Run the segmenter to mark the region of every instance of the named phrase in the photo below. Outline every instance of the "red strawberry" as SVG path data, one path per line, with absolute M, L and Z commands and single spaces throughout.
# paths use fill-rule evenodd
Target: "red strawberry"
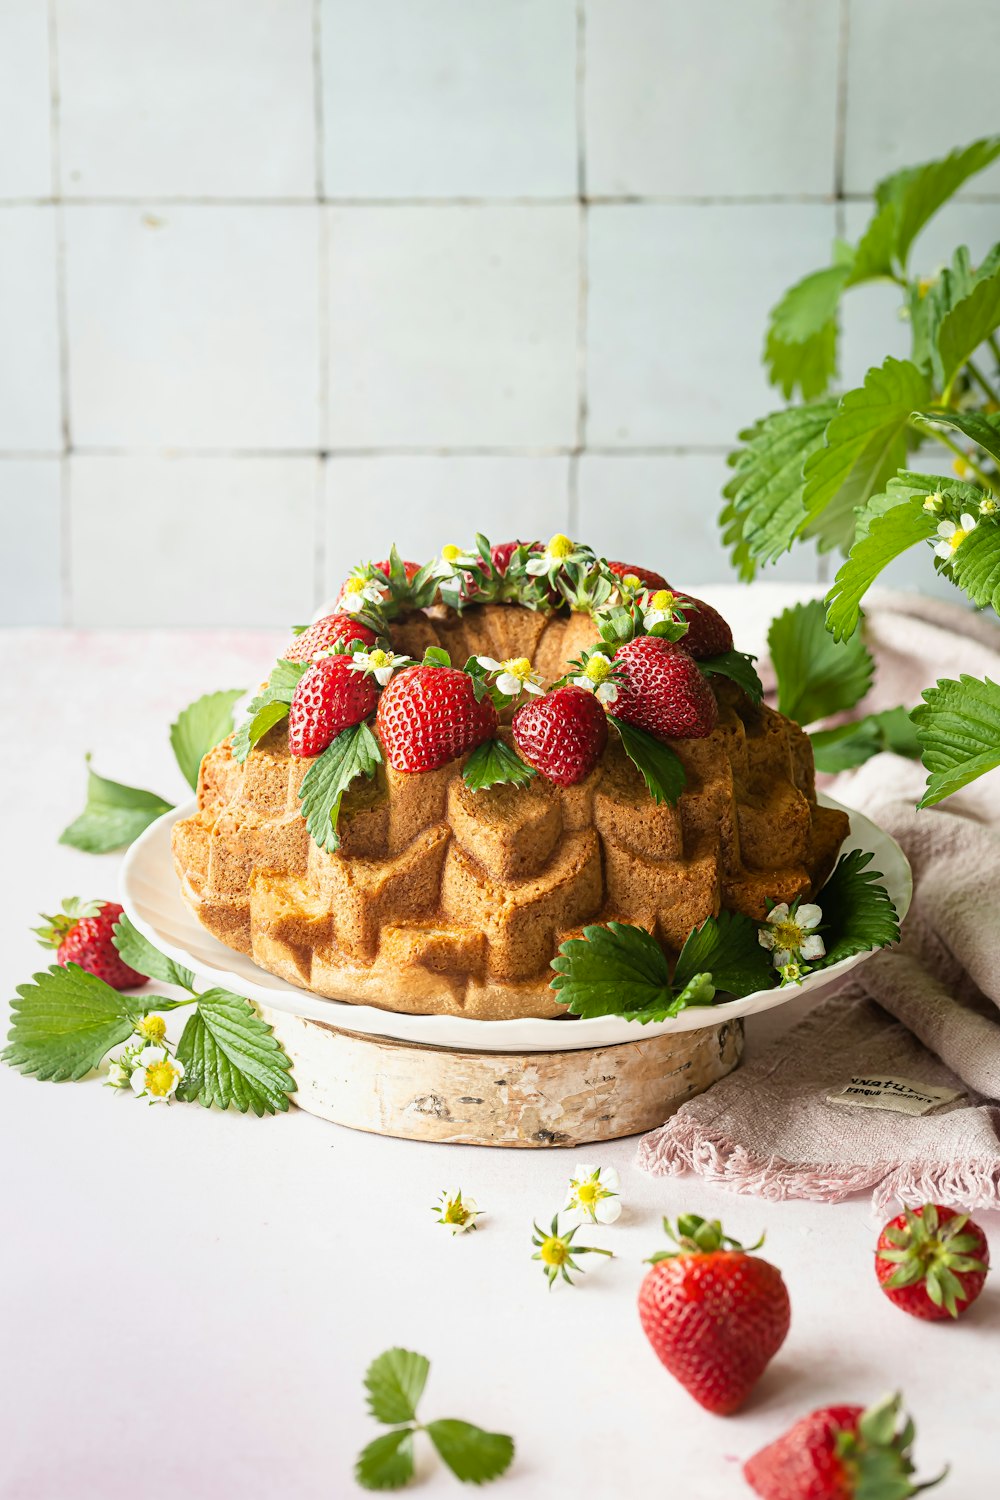
M 857 1405 L 838 1405 L 817 1410 L 797 1421 L 786 1433 L 751 1457 L 743 1467 L 743 1475 L 753 1490 L 765 1500 L 851 1500 L 862 1495 L 872 1500 L 904 1500 L 931 1486 L 911 1484 L 914 1467 L 909 1454 L 914 1432 L 909 1420 L 899 1429 L 900 1397 L 894 1396 L 867 1410 Z
M 395 674 L 379 700 L 376 728 L 389 762 L 397 771 L 422 772 L 436 769 L 490 738 L 498 727 L 497 711 L 488 695 L 477 702 L 471 676 L 456 668 L 415 665 Z
M 926 1320 L 940 1320 L 961 1315 L 981 1293 L 989 1267 L 989 1247 L 982 1229 L 968 1217 L 940 1205 L 928 1203 L 914 1210 L 907 1209 L 885 1225 L 879 1238 L 875 1259 L 876 1276 L 883 1290 L 894 1304 L 914 1316 Z
M 357 724 L 370 715 L 376 706 L 377 694 L 372 676 L 354 669 L 351 656 L 341 654 L 323 657 L 306 671 L 295 688 L 289 709 L 288 742 L 290 754 L 297 757 L 311 757 L 321 754 L 341 731 Z
M 688 629 L 682 640 L 682 644 L 692 657 L 698 660 L 706 659 L 732 650 L 734 642 L 731 628 L 721 615 L 711 606 L 689 595 L 678 595 L 679 609 L 688 623 Z M 686 608 L 689 603 L 694 609 Z
M 664 1229 L 679 1248 L 652 1256 L 652 1266 L 640 1288 L 638 1302 L 641 1324 L 658 1358 L 702 1406 L 715 1414 L 729 1414 L 741 1406 L 788 1333 L 790 1318 L 789 1296 L 779 1270 L 724 1234 L 720 1223 L 687 1214 L 679 1218 L 676 1234 L 665 1218 Z
M 618 696 L 613 706 L 614 715 L 662 739 L 703 737 L 711 733 L 718 721 L 718 706 L 711 688 L 684 645 L 657 637 L 641 636 L 619 647 L 614 659 L 622 667 Z
M 420 570 L 421 564 L 407 560 L 402 561 L 407 583 L 410 583 Z M 388 582 L 391 565 L 389 558 L 374 564 L 375 569 L 384 575 Z
M 43 945 L 57 949 L 57 962 L 63 966 L 74 962 L 118 991 L 145 985 L 147 978 L 124 963 L 113 944 L 113 929 L 124 913 L 119 903 L 97 901 L 85 902 L 72 898 L 63 902 L 63 912 L 54 916 L 45 916 L 46 927 L 35 929 Z
M 639 579 L 641 587 L 651 590 L 669 590 L 670 586 L 661 574 L 650 569 L 618 561 L 609 561 L 607 565 L 610 571 L 620 578 L 632 576 Z
M 594 694 L 574 685 L 566 685 L 526 703 L 515 712 L 512 723 L 514 740 L 523 759 L 557 785 L 568 786 L 580 782 L 594 769 L 605 747 L 608 737 L 607 718 L 604 710 Z
M 338 644 L 358 640 L 368 647 L 375 646 L 376 636 L 369 628 L 354 621 L 348 614 L 335 613 L 324 617 L 310 626 L 293 640 L 284 654 L 284 659 L 294 662 L 316 660 L 333 650 Z

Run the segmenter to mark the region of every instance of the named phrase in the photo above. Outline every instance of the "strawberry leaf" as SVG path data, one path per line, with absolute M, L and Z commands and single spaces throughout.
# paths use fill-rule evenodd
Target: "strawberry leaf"
M 286 716 L 298 683 L 310 666 L 310 662 L 294 662 L 280 658 L 272 670 L 265 688 L 253 698 L 248 706 L 246 718 L 236 731 L 232 743 L 233 758 L 242 764 L 255 744 L 272 728 Z
M 716 917 L 710 917 L 690 933 L 680 953 L 674 970 L 673 981 L 675 987 L 687 985 L 698 975 L 709 973 L 715 990 L 741 997 L 774 987 L 778 979 L 769 955 L 758 940 L 758 924 L 745 915 L 724 910 Z
M 625 752 L 640 772 L 655 804 L 666 803 L 671 806 L 676 805 L 685 787 L 686 777 L 683 764 L 672 748 L 645 731 L 609 714 L 609 720 L 618 730 Z
M 158 951 L 133 925 L 127 916 L 123 914 L 114 927 L 112 937 L 113 944 L 124 962 L 136 971 L 162 983 L 176 985 L 193 993 L 195 988 L 195 977 L 192 971 L 178 964 Z
M 442 1459 L 460 1481 L 479 1484 L 494 1480 L 508 1468 L 514 1456 L 514 1442 L 508 1435 L 486 1431 L 472 1424 L 454 1419 L 441 1419 L 427 1423 L 425 1429 Z
M 756 659 L 754 655 L 735 650 L 731 650 L 711 658 L 702 659 L 698 663 L 699 668 L 705 676 L 721 675 L 735 682 L 750 698 L 754 704 L 759 704 L 763 697 L 763 687 L 754 665 Z
M 674 986 L 664 950 L 651 934 L 634 925 L 611 922 L 605 926 L 593 925 L 583 928 L 583 938 L 564 941 L 551 965 L 556 972 L 550 984 L 572 1014 L 588 1017 L 619 1015 L 643 1024 L 673 1017 L 689 1006 L 711 1004 L 714 996 L 710 974 L 695 974 L 682 986 Z
M 803 464 L 807 456 L 821 448 L 827 426 L 839 407 L 836 399 L 827 400 L 770 414 L 739 435 L 744 446 L 728 457 L 733 473 L 723 492 L 728 502 L 722 514 L 726 542 L 733 548 L 733 562 L 746 582 L 752 579 L 759 563 L 772 562 L 789 549 L 805 524 Z
M 196 1011 L 189 1017 L 176 1050 L 177 1058 L 184 1064 L 185 1074 L 177 1090 L 178 1098 L 198 1101 L 205 1106 L 234 1107 L 243 1114 L 249 1109 L 257 1116 L 288 1110 L 289 1095 L 296 1090 L 288 1056 L 249 1000 L 220 989 L 211 989 L 198 997 Z
M 1000 325 L 1000 269 L 992 275 L 978 282 L 968 296 L 956 304 L 944 317 L 937 332 L 937 348 L 942 374 L 946 405 L 952 384 L 965 362 L 973 356 L 978 348 Z
M 815 731 L 810 735 L 816 771 L 835 773 L 861 765 L 874 755 L 887 750 L 903 756 L 919 757 L 920 745 L 909 713 L 903 706 L 866 716 L 831 729 Z
M 153 996 L 134 997 L 123 994 L 74 963 L 35 974 L 31 982 L 17 986 L 18 998 L 11 1001 L 12 1026 L 1 1058 L 11 1066 L 45 1081 L 78 1080 L 97 1067 L 110 1050 L 131 1036 L 137 1019 L 149 1012 L 174 1009 L 176 1003 Z
M 306 773 L 299 791 L 302 814 L 306 821 L 309 834 L 320 847 L 332 852 L 340 846 L 337 827 L 343 794 L 358 776 L 371 777 L 382 760 L 379 745 L 367 723 L 363 722 L 341 732 L 314 762 Z
M 899 922 L 896 910 L 884 886 L 881 873 L 868 868 L 874 856 L 871 852 L 852 850 L 840 858 L 830 878 L 815 899 L 822 911 L 822 927 L 827 950 L 825 957 L 809 966 L 816 968 L 825 968 L 855 954 L 890 945 L 899 939 Z
M 809 274 L 789 289 L 771 311 L 764 357 L 770 383 L 780 388 L 785 399 L 791 399 L 797 388 L 806 402 L 822 395 L 837 371 L 837 310 L 851 269 L 846 265 L 835 265 Z
M 975 411 L 929 411 L 913 412 L 913 421 L 932 429 L 939 426 L 957 430 L 973 441 L 1000 466 L 1000 414 L 988 414 Z
M 63 831 L 58 842 L 91 853 L 106 853 L 127 847 L 155 820 L 172 809 L 172 804 L 149 791 L 128 786 L 99 776 L 90 769 L 88 756 L 88 779 L 86 804 L 83 813 Z
M 943 679 L 922 694 L 924 703 L 912 711 L 922 752 L 923 762 L 930 774 L 920 807 L 932 806 L 1000 764 L 1000 684 L 962 674 L 959 680 Z
M 233 706 L 243 695 L 243 689 L 235 690 L 223 690 L 202 696 L 183 709 L 170 729 L 170 740 L 180 769 L 191 788 L 196 790 L 201 762 L 204 756 L 233 731 Z
M 466 762 L 462 773 L 464 782 L 469 789 L 475 792 L 500 784 L 527 785 L 537 774 L 536 770 L 525 763 L 503 740 L 493 739 L 479 745 Z
M 416 1419 L 416 1409 L 426 1384 L 430 1367 L 429 1361 L 425 1356 L 397 1347 L 385 1351 L 369 1365 L 364 1378 L 370 1412 L 378 1421 L 388 1424 L 402 1423 Z
M 861 600 L 879 575 L 893 560 L 911 547 L 936 534 L 938 517 L 922 508 L 926 492 L 912 492 L 901 504 L 891 482 L 885 495 L 875 497 L 859 521 L 858 536 L 845 563 L 841 567 L 827 596 L 827 627 L 835 639 L 841 641 L 853 635 L 859 623 Z M 883 500 L 889 508 L 879 509 Z
M 379 1435 L 364 1448 L 356 1461 L 355 1478 L 359 1485 L 370 1490 L 391 1490 L 401 1488 L 408 1485 L 414 1474 L 413 1441 L 413 1428 L 402 1427 Z
M 801 724 L 809 724 L 851 708 L 868 693 L 874 673 L 874 661 L 859 636 L 838 644 L 826 629 L 824 602 L 818 599 L 791 606 L 773 620 L 768 632 L 768 646 L 778 685 L 778 710 L 785 716 Z

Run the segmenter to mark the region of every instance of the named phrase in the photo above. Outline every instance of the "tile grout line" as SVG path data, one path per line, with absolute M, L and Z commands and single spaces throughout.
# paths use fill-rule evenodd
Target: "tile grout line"
M 60 391 L 60 427 L 62 443 L 59 470 L 59 579 L 60 621 L 64 627 L 73 621 L 73 587 L 71 557 L 71 540 L 72 536 L 69 458 L 71 443 L 69 360 L 65 225 L 61 195 L 61 98 L 59 77 L 56 0 L 48 0 L 47 25 L 49 51 L 49 114 L 51 137 L 51 154 L 50 161 L 55 243 L 55 289 Z
M 17 449 L 0 450 L 0 464 L 9 461 L 55 461 L 63 457 L 157 460 L 181 463 L 187 460 L 259 460 L 316 459 L 333 462 L 339 459 L 427 457 L 431 458 L 480 457 L 519 459 L 580 456 L 583 450 L 586 454 L 626 459 L 647 457 L 725 456 L 732 450 L 732 442 L 677 444 L 647 444 L 631 447 L 617 447 L 595 443 L 582 450 L 575 445 L 507 446 L 478 445 L 439 447 L 430 446 L 266 448 L 130 447 L 78 444 L 67 450 Z
M 833 171 L 835 199 L 839 206 L 843 201 L 846 151 L 848 95 L 848 67 L 850 32 L 849 0 L 841 0 L 838 27 L 838 48 L 836 90 L 834 154 Z M 838 228 L 838 233 L 844 232 Z
M 159 194 L 107 196 L 65 194 L 0 198 L 0 210 L 61 205 L 66 207 L 145 208 L 152 207 L 261 208 L 283 209 L 316 207 L 317 202 L 328 207 L 389 209 L 474 207 L 569 207 L 583 201 L 588 208 L 652 207 L 740 207 L 822 205 L 836 201 L 869 203 L 873 193 L 845 189 L 838 194 L 828 193 L 768 194 L 646 195 L 575 194 L 537 196 L 481 196 L 369 198 L 322 195 L 260 198 L 242 196 L 224 197 Z M 958 204 L 999 204 L 1000 193 L 967 191 L 956 195 Z
M 325 174 L 325 130 L 322 45 L 322 0 L 313 0 L 313 25 L 312 30 L 315 143 L 315 185 L 318 214 L 317 253 L 319 262 L 317 319 L 318 329 L 317 435 L 318 439 L 314 503 L 314 552 L 313 575 L 314 605 L 318 605 L 325 593 L 326 558 L 325 491 L 326 468 L 323 453 L 323 441 L 327 423 L 329 399 L 329 306 L 328 283 L 329 219 L 324 202 Z

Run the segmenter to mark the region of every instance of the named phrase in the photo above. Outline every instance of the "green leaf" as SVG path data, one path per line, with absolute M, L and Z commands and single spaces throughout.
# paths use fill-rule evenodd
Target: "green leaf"
M 355 1478 L 359 1485 L 370 1490 L 389 1490 L 402 1488 L 410 1482 L 414 1475 L 413 1438 L 412 1429 L 403 1427 L 381 1434 L 364 1448 L 356 1461 Z
M 937 346 L 946 399 L 956 376 L 967 360 L 973 356 L 978 348 L 1000 325 L 1000 269 L 991 276 L 979 281 L 970 294 L 952 308 L 942 320 L 937 335 Z M 923 402 L 915 402 L 916 407 Z
M 422 661 L 422 665 L 448 668 L 452 665 L 449 651 L 439 647 L 427 647 Z
M 364 1378 L 370 1412 L 378 1421 L 390 1424 L 416 1420 L 416 1409 L 426 1384 L 430 1367 L 429 1361 L 425 1356 L 396 1346 L 384 1352 L 369 1365 Z
M 898 706 L 831 729 L 815 731 L 810 735 L 817 772 L 835 773 L 858 766 L 875 754 L 888 750 L 903 756 L 917 757 L 921 751 L 908 710 Z
M 173 1009 L 173 1003 L 157 997 L 135 997 L 124 995 L 72 962 L 64 967 L 57 965 L 34 975 L 32 982 L 16 987 L 19 998 L 11 1001 L 12 1025 L 2 1059 L 11 1066 L 42 1080 L 60 1081 L 81 1078 L 98 1066 L 110 1050 L 133 1034 L 135 1020 L 151 1010 Z
M 914 364 L 888 357 L 882 365 L 869 370 L 863 386 L 844 394 L 826 432 L 824 445 L 806 456 L 803 466 L 804 486 L 802 501 L 809 518 L 805 534 L 817 536 L 821 547 L 848 547 L 855 537 L 855 511 L 866 504 L 872 495 L 883 490 L 892 474 L 906 462 L 906 430 L 912 411 L 925 403 L 930 394 L 928 376 Z
M 866 695 L 870 688 L 874 672 L 874 661 L 859 636 L 838 645 L 825 627 L 825 608 L 822 599 L 793 605 L 772 621 L 768 634 L 768 646 L 778 685 L 778 710 L 785 716 L 805 725 L 850 709 Z
M 289 1096 L 297 1088 L 290 1074 L 291 1063 L 269 1025 L 260 1019 L 250 1001 L 222 989 L 212 989 L 199 996 L 196 1009 L 186 1024 L 175 1053 L 185 1067 L 185 1075 L 178 1088 L 178 1097 L 226 1109 L 232 1106 L 244 1114 L 248 1109 L 258 1116 L 288 1110 Z
M 90 769 L 88 756 L 88 779 L 86 804 L 83 813 L 66 828 L 58 842 L 92 853 L 106 853 L 127 847 L 155 820 L 172 809 L 172 804 L 148 791 L 128 786 L 99 776 Z
M 951 266 L 944 267 L 928 286 L 927 282 L 910 283 L 907 293 L 908 310 L 912 327 L 912 358 L 915 363 L 928 366 L 932 369 L 937 389 L 941 389 L 945 382 L 938 342 L 940 325 L 951 309 L 971 293 L 978 282 L 993 275 L 1000 265 L 1000 243 L 993 246 L 977 267 L 973 266 L 967 246 L 958 246 L 954 252 Z
M 603 926 L 593 925 L 583 928 L 583 938 L 564 941 L 551 965 L 556 972 L 550 984 L 571 1013 L 584 1016 L 620 1015 L 644 1023 L 670 1018 L 691 1004 L 710 1004 L 714 994 L 709 975 L 698 974 L 678 993 L 672 982 L 666 955 L 658 942 L 644 928 L 613 922 Z
M 769 954 L 758 941 L 758 924 L 745 915 L 724 910 L 716 917 L 710 917 L 690 933 L 679 955 L 673 974 L 673 985 L 686 985 L 699 974 L 710 973 L 714 989 L 740 997 L 773 987 L 778 979 Z
M 723 490 L 729 502 L 724 509 L 725 540 L 733 549 L 733 561 L 745 579 L 752 578 L 756 563 L 772 562 L 789 549 L 807 519 L 803 503 L 803 464 L 808 455 L 821 447 L 825 431 L 839 404 L 833 398 L 812 405 L 796 407 L 770 414 L 739 435 L 744 446 L 728 457 L 734 473 Z
M 1000 686 L 989 679 L 982 681 L 963 673 L 959 680 L 943 679 L 922 694 L 925 703 L 915 708 L 912 715 L 922 750 L 923 762 L 930 774 L 920 807 L 931 806 L 956 792 L 973 780 L 1000 765 Z
M 960 545 L 952 554 L 950 562 L 950 573 L 955 582 L 978 607 L 991 606 L 996 613 L 1000 613 L 1000 525 L 996 520 L 984 519 L 962 541 Z
M 763 687 L 754 665 L 756 659 L 753 655 L 735 650 L 731 650 L 714 657 L 700 660 L 698 666 L 704 675 L 721 675 L 735 682 L 750 698 L 754 704 L 759 704 L 763 697 Z
M 204 756 L 233 731 L 233 706 L 243 695 L 243 689 L 237 690 L 222 690 L 200 697 L 181 711 L 170 730 L 170 741 L 181 771 L 191 788 L 196 790 L 201 762 Z
M 298 683 L 311 666 L 311 662 L 294 662 L 280 658 L 272 670 L 265 688 L 253 698 L 248 706 L 247 715 L 233 737 L 232 752 L 235 759 L 242 764 L 255 744 L 276 724 L 286 716 Z
M 527 785 L 537 772 L 529 766 L 502 740 L 494 739 L 479 745 L 469 758 L 463 769 L 463 779 L 471 791 L 479 791 L 498 784 Z
M 883 181 L 875 191 L 880 202 L 892 202 L 896 209 L 895 254 L 901 266 L 905 267 L 911 245 L 919 233 L 945 202 L 954 195 L 969 178 L 985 169 L 1000 155 L 1000 135 L 978 139 L 965 148 L 958 148 L 942 159 L 904 170 Z
M 644 731 L 613 716 L 609 716 L 610 721 L 618 730 L 626 753 L 640 772 L 655 804 L 665 802 L 672 807 L 677 804 L 686 784 L 686 776 L 683 764 L 671 747 Z
M 505 1434 L 488 1432 L 467 1422 L 454 1419 L 441 1419 L 426 1424 L 426 1430 L 441 1458 L 459 1480 L 479 1485 L 497 1478 L 509 1467 L 514 1455 L 514 1441 Z
M 848 275 L 848 286 L 892 275 L 897 225 L 897 211 L 894 204 L 889 203 L 877 207 L 863 234 L 853 252 Z
M 868 511 L 859 524 L 858 537 L 827 596 L 827 627 L 836 640 L 844 640 L 853 634 L 859 624 L 861 600 L 879 575 L 894 559 L 922 540 L 928 539 L 936 533 L 939 517 L 923 508 L 924 494 L 913 494 L 901 503 L 896 500 L 891 487 L 887 495 L 875 497 Z M 875 502 L 886 500 L 890 508 L 881 511 Z
M 835 265 L 810 274 L 790 288 L 771 311 L 764 358 L 770 383 L 779 387 L 787 400 L 798 390 L 806 401 L 823 394 L 836 372 L 837 334 L 837 309 L 850 271 L 846 265 Z
M 133 925 L 127 916 L 123 914 L 114 927 L 112 935 L 114 946 L 125 963 L 140 973 L 160 982 L 179 986 L 191 992 L 195 990 L 195 977 L 192 971 L 178 964 L 157 950 Z
M 337 825 L 343 794 L 358 776 L 372 777 L 381 759 L 379 746 L 367 723 L 363 722 L 340 733 L 310 767 L 303 780 L 299 793 L 301 808 L 310 835 L 319 846 L 331 852 L 339 847 Z
M 815 899 L 822 911 L 822 929 L 826 944 L 826 956 L 813 967 L 828 967 L 854 954 L 884 947 L 899 939 L 899 923 L 896 910 L 881 880 L 881 873 L 868 868 L 874 856 L 871 852 L 852 850 L 840 858 L 829 880 Z
M 970 439 L 1000 465 L 1000 414 L 987 414 L 971 410 L 966 412 L 929 410 L 912 413 L 913 420 L 931 428 L 941 426 L 957 430 Z

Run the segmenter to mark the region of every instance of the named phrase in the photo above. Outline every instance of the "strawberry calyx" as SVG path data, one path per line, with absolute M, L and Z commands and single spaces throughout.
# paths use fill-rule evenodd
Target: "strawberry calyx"
M 883 1284 L 885 1288 L 894 1290 L 922 1283 L 931 1302 L 957 1318 L 959 1311 L 958 1302 L 968 1300 L 960 1276 L 964 1273 L 986 1273 L 988 1264 L 972 1253 L 981 1247 L 977 1236 L 963 1232 L 969 1221 L 969 1215 L 954 1215 L 942 1224 L 936 1205 L 927 1202 L 919 1211 L 904 1209 L 905 1226 L 888 1226 L 884 1233 L 892 1248 L 879 1248 L 877 1258 L 896 1266 L 896 1270 Z
M 862 1413 L 853 1427 L 839 1429 L 835 1439 L 835 1451 L 851 1483 L 850 1494 L 869 1500 L 905 1500 L 942 1482 L 948 1472 L 947 1467 L 934 1479 L 918 1484 L 911 1483 L 914 1467 L 910 1456 L 915 1430 L 913 1420 L 901 1413 L 901 1396 L 897 1393 L 886 1397 Z
M 68 935 L 82 919 L 98 916 L 105 903 L 99 900 L 84 900 L 74 897 L 63 900 L 61 912 L 53 915 L 40 913 L 44 926 L 32 929 L 37 936 L 41 946 L 57 950 Z
M 765 1238 L 764 1234 L 752 1245 L 748 1247 L 725 1233 L 720 1220 L 707 1220 L 695 1214 L 679 1215 L 675 1227 L 666 1216 L 662 1222 L 665 1233 L 678 1248 L 659 1251 L 648 1257 L 645 1263 L 656 1264 L 663 1260 L 691 1254 L 711 1254 L 723 1251 L 750 1254 L 761 1248 Z

